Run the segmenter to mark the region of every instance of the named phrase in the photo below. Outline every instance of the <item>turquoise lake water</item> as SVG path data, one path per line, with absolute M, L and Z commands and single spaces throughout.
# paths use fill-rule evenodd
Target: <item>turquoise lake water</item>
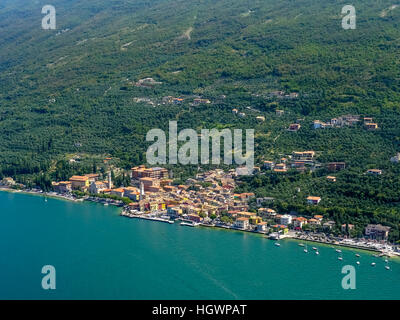
M 390 270 L 386 270 L 384 260 L 366 252 L 361 252 L 360 265 L 356 265 L 355 250 L 342 248 L 344 261 L 338 261 L 338 254 L 330 246 L 311 244 L 307 255 L 295 240 L 283 240 L 280 247 L 275 246 L 274 242 L 257 235 L 233 231 L 186 227 L 155 222 L 124 218 L 119 216 L 120 209 L 92 203 L 78 203 L 48 198 L 47 203 L 43 197 L 18 193 L 0 192 L 0 299 L 7 299 L 400 299 L 400 260 L 389 259 Z M 41 270 L 44 265 L 53 265 L 56 269 L 56 290 L 43 290 L 41 286 L 42 277 Z M 352 265 L 356 267 L 356 290 L 344 290 L 341 285 L 344 276 L 341 272 L 343 265 Z M 319 257 L 312 251 L 311 246 L 319 247 Z M 373 268 L 371 262 L 377 262 Z

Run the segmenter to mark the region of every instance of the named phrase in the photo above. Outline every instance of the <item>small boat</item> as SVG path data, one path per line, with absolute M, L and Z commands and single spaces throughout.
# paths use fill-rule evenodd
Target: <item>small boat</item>
M 192 227 L 196 226 L 192 223 L 182 222 L 179 224 L 182 226 L 186 226 Z
M 389 266 L 385 266 L 385 269 L 390 270 L 390 267 Z
M 304 247 L 304 244 L 302 243 L 297 244 L 302 247 Z
M 388 259 L 383 260 L 386 262 L 384 263 L 388 263 Z
M 360 262 L 358 261 L 355 263 L 358 265 L 360 265 Z
M 312 247 L 312 249 L 316 251 L 318 249 L 316 247 Z
M 306 249 L 303 250 L 305 251 L 303 252 L 308 253 L 308 250 Z
M 356 257 L 360 257 L 360 255 L 359 254 L 355 254 Z
M 319 255 L 319 251 L 316 251 L 315 254 L 318 255 Z
M 280 243 L 275 243 L 274 242 L 275 246 L 280 247 Z
M 344 259 L 342 257 L 338 257 L 338 260 L 342 261 Z
M 375 266 L 377 264 L 373 262 L 372 264 L 371 262 L 371 266 Z
M 108 203 L 104 203 L 104 206 L 108 206 L 109 204 Z
M 339 249 L 334 250 L 339 253 L 341 253 L 343 252 Z

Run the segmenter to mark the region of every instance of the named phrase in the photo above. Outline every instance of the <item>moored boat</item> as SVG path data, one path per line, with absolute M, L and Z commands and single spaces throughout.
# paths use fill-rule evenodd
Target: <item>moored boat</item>
M 181 222 L 180 224 L 181 226 L 185 226 L 194 227 L 199 225 L 199 223 L 191 222 Z

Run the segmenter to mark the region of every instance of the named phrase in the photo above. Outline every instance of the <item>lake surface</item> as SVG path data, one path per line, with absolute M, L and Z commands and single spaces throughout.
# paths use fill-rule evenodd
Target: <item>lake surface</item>
M 309 253 L 305 254 L 296 241 L 283 239 L 279 248 L 273 242 L 258 235 L 233 231 L 204 228 L 193 228 L 156 222 L 131 219 L 119 216 L 120 208 L 108 207 L 93 203 L 77 203 L 49 198 L 46 202 L 44 197 L 18 193 L 0 192 L 0 299 L 7 299 L 400 299 L 400 260 L 389 259 L 390 270 L 386 270 L 384 259 L 375 257 L 370 253 L 358 251 L 362 257 L 355 258 L 355 250 L 342 248 L 344 261 L 338 261 L 338 254 L 330 246 L 309 244 Z M 42 277 L 41 270 L 44 265 L 53 265 L 56 270 L 56 290 L 44 290 L 41 286 Z M 344 265 L 353 265 L 356 269 L 356 290 L 343 290 L 341 283 L 344 276 L 341 272 Z M 312 246 L 318 247 L 320 255 L 313 253 Z M 373 268 L 371 262 L 377 262 Z

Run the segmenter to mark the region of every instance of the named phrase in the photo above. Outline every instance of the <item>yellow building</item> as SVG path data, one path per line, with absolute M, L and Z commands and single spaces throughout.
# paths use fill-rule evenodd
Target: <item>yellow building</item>
M 73 176 L 68 180 L 70 181 L 72 185 L 72 189 L 84 189 L 88 187 L 89 187 L 89 177 L 85 176 Z
M 262 222 L 262 218 L 258 216 L 252 216 L 251 218 L 250 216 L 249 222 L 250 220 L 250 224 L 256 225 Z
M 254 216 L 254 213 L 242 211 L 240 212 L 238 212 L 237 215 L 238 219 L 240 217 L 249 219 Z

